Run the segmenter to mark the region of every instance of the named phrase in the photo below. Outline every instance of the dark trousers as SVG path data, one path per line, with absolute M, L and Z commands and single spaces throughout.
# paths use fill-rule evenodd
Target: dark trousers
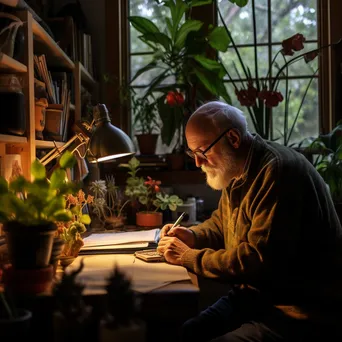
M 335 337 L 336 330 L 327 330 L 323 331 L 315 324 L 311 324 L 305 321 L 298 321 L 285 316 L 281 311 L 270 305 L 265 304 L 258 296 L 247 294 L 237 294 L 231 291 L 228 296 L 221 297 L 217 302 L 203 311 L 197 316 L 185 322 L 182 327 L 181 336 L 181 342 L 191 341 L 202 342 L 212 341 L 219 342 L 305 342 L 319 341 L 338 342 Z

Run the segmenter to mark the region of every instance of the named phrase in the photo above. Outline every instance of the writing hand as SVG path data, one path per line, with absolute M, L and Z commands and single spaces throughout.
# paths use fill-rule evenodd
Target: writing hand
M 186 251 L 190 249 L 185 243 L 176 237 L 165 236 L 165 237 L 161 239 L 158 245 L 157 249 L 158 253 L 162 254 L 167 262 L 177 265 L 182 265 L 181 260 L 182 256 Z

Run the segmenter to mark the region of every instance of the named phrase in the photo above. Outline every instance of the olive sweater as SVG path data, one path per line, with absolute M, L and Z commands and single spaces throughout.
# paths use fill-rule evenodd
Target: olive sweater
M 279 308 L 292 317 L 304 319 L 328 314 L 337 299 L 342 299 L 342 284 L 339 280 L 342 276 L 342 229 L 326 184 L 310 162 L 300 153 L 276 143 L 266 141 L 256 134 L 242 175 L 237 179 L 233 179 L 227 188 L 223 190 L 218 207 L 209 219 L 199 225 L 191 227 L 196 239 L 195 248 L 187 250 L 182 257 L 182 265 L 198 275 L 257 290 Z

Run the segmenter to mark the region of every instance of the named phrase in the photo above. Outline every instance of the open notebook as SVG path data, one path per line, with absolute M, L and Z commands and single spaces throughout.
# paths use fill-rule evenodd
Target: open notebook
M 157 229 L 127 232 L 111 233 L 94 233 L 84 238 L 84 246 L 80 249 L 79 255 L 92 254 L 133 253 L 136 251 L 143 249 L 149 249 L 156 248 L 159 238 L 160 229 L 156 228 Z

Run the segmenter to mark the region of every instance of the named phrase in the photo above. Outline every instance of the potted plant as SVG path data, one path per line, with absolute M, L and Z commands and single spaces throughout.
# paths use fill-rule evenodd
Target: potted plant
M 32 318 L 32 313 L 30 310 L 19 308 L 17 308 L 13 302 L 13 299 L 6 290 L 5 292 L 0 292 L 0 328 L 2 340 L 7 341 L 13 340 L 19 338 L 20 340 L 29 338 L 29 331 Z
M 100 320 L 99 341 L 104 342 L 116 341 L 139 342 L 145 342 L 146 329 L 145 324 L 139 317 L 139 301 L 136 293 L 132 289 L 131 282 L 119 268 L 116 264 L 114 268 L 107 280 L 106 289 L 106 307 L 104 317 Z
M 168 146 L 172 143 L 174 136 L 178 133 L 177 145 L 175 149 L 179 150 L 178 141 L 182 139 L 182 128 L 184 120 L 195 110 L 198 105 L 208 98 L 208 93 L 215 97 L 221 97 L 230 102 L 223 80 L 225 73 L 221 64 L 208 55 L 215 56 L 218 51 L 226 52 L 229 44 L 229 39 L 223 27 L 209 27 L 205 29 L 202 21 L 192 19 L 192 6 L 189 1 L 177 0 L 166 0 L 159 3 L 171 14 L 165 18 L 167 24 L 165 30 L 158 28 L 152 21 L 140 16 L 132 16 L 127 19 L 140 34 L 139 38 L 153 50 L 153 60 L 137 71 L 132 80 L 131 84 L 144 73 L 152 70 L 156 71 L 156 75 L 147 88 L 143 97 L 147 98 L 154 93 L 157 100 L 159 114 L 162 121 L 161 134 L 162 142 Z M 194 6 L 200 6 L 210 2 L 207 1 L 191 2 Z
M 259 73 L 260 65 L 258 65 L 258 55 L 256 45 L 254 52 L 254 74 L 251 73 L 250 68 L 244 61 L 230 31 L 225 22 L 221 12 L 218 7 L 218 14 L 223 24 L 225 30 L 229 38 L 230 43 L 235 52 L 238 59 L 238 64 L 228 70 L 221 58 L 219 60 L 234 88 L 236 97 L 242 106 L 246 107 L 255 132 L 259 134 L 262 138 L 275 141 L 280 140 L 284 146 L 293 146 L 294 135 L 299 135 L 301 118 L 303 105 L 308 91 L 314 79 L 318 72 L 318 68 L 312 72 L 311 76 L 308 80 L 302 98 L 299 99 L 299 106 L 295 108 L 297 102 L 293 96 L 299 89 L 293 89 L 289 86 L 291 79 L 291 65 L 303 60 L 307 64 L 312 62 L 319 54 L 321 50 L 327 47 L 341 45 L 342 39 L 335 43 L 319 47 L 312 50 L 303 52 L 306 39 L 300 32 L 282 41 L 281 47 L 275 54 L 265 75 L 261 76 Z M 254 45 L 257 41 L 257 35 L 255 22 L 256 18 L 255 11 L 255 0 L 252 0 L 253 37 Z M 277 133 L 274 128 L 275 124 L 273 119 L 278 117 L 284 126 Z M 283 91 L 279 91 L 281 87 L 285 87 Z M 277 108 L 283 108 L 283 114 L 279 114 L 282 109 Z M 285 103 L 280 107 L 281 102 Z
M 162 226 L 163 220 L 163 211 L 167 209 L 174 211 L 176 210 L 178 206 L 183 204 L 183 201 L 176 195 L 171 195 L 164 193 L 160 187 L 161 183 L 159 180 L 154 180 L 148 176 L 146 181 L 141 177 L 137 177 L 137 172 L 139 169 L 140 162 L 136 157 L 132 157 L 128 163 L 127 166 L 131 175 L 126 182 L 125 194 L 129 197 L 136 198 L 139 202 L 139 206 L 136 215 L 136 224 L 141 227 L 149 227 L 149 228 Z
M 159 118 L 157 106 L 157 103 L 152 93 L 149 98 L 145 97 L 137 97 L 132 87 L 132 96 L 131 96 L 133 116 L 133 125 L 139 148 L 140 154 L 145 155 L 151 155 L 155 154 L 157 142 L 159 135 L 159 128 L 160 124 L 158 118 Z
M 323 178 L 329 189 L 337 212 L 342 223 L 342 121 L 339 121 L 333 130 L 327 134 L 321 134 L 310 142 L 306 149 L 309 153 L 314 154 L 313 163 L 314 166 Z
M 78 274 L 81 272 L 84 266 L 84 261 L 82 259 L 78 268 L 69 272 L 64 270 L 61 280 L 57 281 L 52 289 L 52 293 L 55 304 L 53 315 L 54 342 L 71 341 L 84 341 L 88 335 L 89 331 L 88 329 L 91 315 L 91 307 L 85 304 L 83 296 L 84 285 L 80 283 L 77 279 Z
M 129 200 L 125 198 L 122 192 L 119 187 L 115 185 L 115 178 L 111 175 L 106 175 L 106 180 L 99 180 L 93 181 L 90 185 L 90 191 L 95 195 L 91 204 L 94 213 L 100 221 L 102 225 L 104 225 L 106 229 L 114 229 L 121 228 L 125 225 L 126 215 L 124 210 L 129 201 Z
M 84 213 L 84 208 L 93 202 L 93 196 L 89 195 L 87 197 L 81 188 L 75 195 L 69 193 L 66 197 L 66 208 L 71 211 L 72 215 L 71 219 L 66 222 L 56 222 L 58 228 L 56 234 L 56 236 L 64 242 L 64 245 L 59 258 L 62 266 L 66 266 L 72 262 L 77 256 L 81 248 L 84 244 L 82 234 L 87 231 L 86 225 L 90 224 L 91 222 L 90 216 L 86 213 Z
M 66 208 L 65 196 L 70 193 L 74 193 L 78 188 L 78 184 L 68 181 L 66 170 L 75 164 L 76 159 L 71 152 L 67 151 L 61 157 L 59 161 L 59 167 L 52 172 L 50 179 L 47 179 L 45 167 L 36 159 L 31 166 L 32 181 L 20 175 L 8 182 L 2 177 L 0 177 L 0 200 L 2 204 L 0 208 L 0 222 L 3 223 L 9 254 L 9 259 L 14 270 L 40 269 L 48 267 L 50 259 L 53 241 L 57 227 L 55 222 L 60 221 L 69 221 L 72 217 L 72 211 Z

